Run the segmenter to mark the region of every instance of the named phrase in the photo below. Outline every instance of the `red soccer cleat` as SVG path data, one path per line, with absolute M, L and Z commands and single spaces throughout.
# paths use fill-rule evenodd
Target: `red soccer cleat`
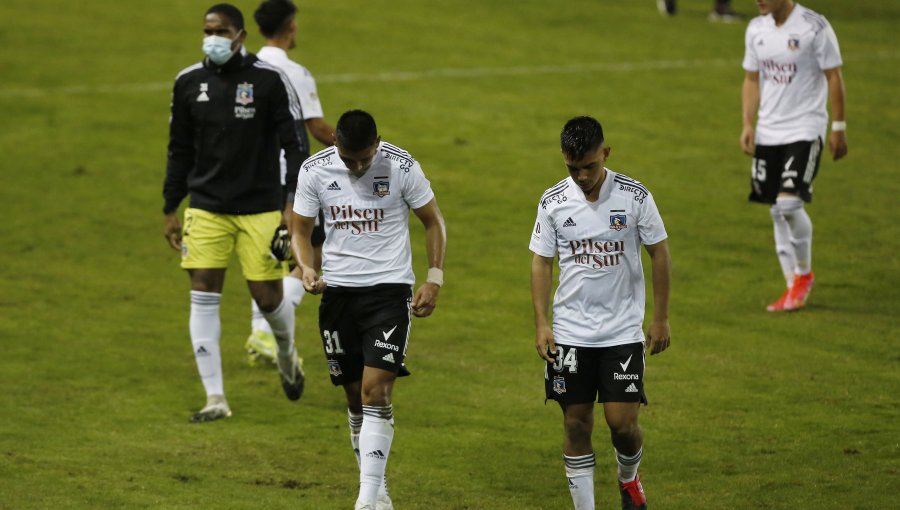
M 633 481 L 624 483 L 620 482 L 620 489 L 622 500 L 622 510 L 647 510 L 646 499 L 639 477 L 637 475 Z
M 784 292 L 778 300 L 771 304 L 767 305 L 766 310 L 770 312 L 784 311 L 794 309 L 786 307 L 790 301 L 790 297 L 791 289 L 789 288 L 784 291 Z
M 807 274 L 795 276 L 789 295 L 784 307 L 785 310 L 798 310 L 804 308 L 810 293 L 814 285 L 814 274 L 811 272 Z

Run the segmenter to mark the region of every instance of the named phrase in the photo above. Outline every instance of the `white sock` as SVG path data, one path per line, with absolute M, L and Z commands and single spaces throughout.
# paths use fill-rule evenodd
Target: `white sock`
M 278 348 L 278 356 L 277 354 L 279 369 L 285 374 L 290 374 L 292 369 L 295 350 L 293 338 L 295 318 L 293 306 L 284 298 L 274 311 L 268 313 L 262 312 L 269 324 L 275 337 Z
M 581 456 L 570 456 L 564 455 L 565 468 L 570 492 L 573 502 L 575 510 L 592 510 L 595 508 L 594 495 L 594 479 L 595 455 L 593 453 Z
M 811 270 L 811 249 L 813 230 L 811 219 L 805 210 L 803 201 L 798 197 L 777 197 L 777 205 L 781 210 L 790 228 L 791 241 L 796 255 L 796 274 L 803 275 L 808 274 Z
M 292 276 L 287 276 L 283 278 L 283 294 L 285 299 L 295 308 L 300 304 L 305 294 L 305 290 L 303 286 L 302 280 Z
M 350 433 L 351 444 L 359 467 L 360 464 L 360 459 L 359 440 L 360 432 L 363 421 L 363 414 L 354 414 L 348 408 L 348 422 Z
M 191 301 L 189 327 L 192 344 L 198 371 L 208 396 L 215 395 L 224 395 L 224 388 L 221 365 L 220 341 L 221 331 L 219 312 L 221 293 L 197 291 L 190 291 Z
M 359 436 L 360 462 L 360 487 L 358 502 L 365 504 L 374 504 L 379 493 L 384 484 L 386 464 L 389 454 L 394 432 L 394 423 L 391 405 L 385 406 L 367 406 L 363 405 L 364 417 Z
M 619 481 L 623 483 L 633 481 L 637 475 L 638 468 L 642 457 L 642 448 L 640 448 L 637 453 L 632 456 L 626 456 L 616 451 L 616 458 L 618 466 L 618 471 Z
M 262 331 L 268 333 L 272 333 L 272 330 L 258 306 L 255 300 L 251 298 L 251 331 Z
M 777 204 L 771 206 L 770 211 L 773 221 L 776 253 L 788 288 L 791 287 L 795 271 L 796 263 L 796 257 L 793 244 L 791 242 L 791 236 L 790 227 L 781 210 Z

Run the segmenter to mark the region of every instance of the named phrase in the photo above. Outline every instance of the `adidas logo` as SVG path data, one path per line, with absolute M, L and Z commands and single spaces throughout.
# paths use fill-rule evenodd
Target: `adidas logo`
M 209 355 L 208 351 L 206 350 L 204 346 L 201 345 L 195 352 L 195 354 L 201 356 L 205 356 Z
M 369 452 L 366 456 L 366 457 L 379 459 L 380 460 L 385 460 L 385 456 L 383 452 L 380 450 L 374 450 L 376 451 Z
M 572 219 L 570 216 L 563 224 L 563 227 L 571 227 L 576 226 L 576 224 Z
M 625 392 L 630 393 L 638 392 L 638 390 L 633 382 L 625 389 Z
M 333 181 L 327 188 L 327 190 L 341 190 L 341 188 L 336 181 Z
M 389 353 L 381 359 L 390 363 L 395 363 L 395 359 L 394 358 L 393 353 Z

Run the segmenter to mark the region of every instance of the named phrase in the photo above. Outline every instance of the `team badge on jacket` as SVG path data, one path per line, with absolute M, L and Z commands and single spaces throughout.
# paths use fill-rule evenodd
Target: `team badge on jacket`
M 611 214 L 610 217 L 610 228 L 617 231 L 620 231 L 627 228 L 626 219 L 626 215 L 622 214 Z
M 253 93 L 253 84 L 249 83 L 243 83 L 237 85 L 235 102 L 244 106 L 245 106 L 254 102 Z
M 800 41 L 800 40 L 798 36 L 794 36 L 792 35 L 788 40 L 788 48 L 795 51 L 799 49 Z
M 377 196 L 380 198 L 386 196 L 390 194 L 389 187 L 389 181 L 374 181 L 373 188 L 374 186 L 374 191 L 373 195 Z

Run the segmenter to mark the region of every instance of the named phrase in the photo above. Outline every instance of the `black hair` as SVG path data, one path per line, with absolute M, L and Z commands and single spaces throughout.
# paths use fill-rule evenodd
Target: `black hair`
M 378 136 L 377 129 L 374 118 L 368 113 L 362 110 L 349 110 L 340 116 L 335 128 L 337 141 L 341 147 L 350 151 L 358 151 L 372 146 L 376 141 Z
M 566 123 L 561 133 L 560 139 L 562 152 L 573 160 L 580 160 L 588 153 L 598 148 L 603 144 L 604 138 L 602 127 L 600 123 L 594 118 L 587 116 L 574 117 Z
M 208 15 L 213 13 L 225 16 L 238 31 L 243 30 L 244 28 L 244 19 L 240 10 L 233 5 L 225 3 L 221 3 L 212 6 L 207 10 L 205 14 Z
M 274 37 L 283 30 L 297 11 L 296 7 L 291 0 L 264 0 L 259 6 L 254 13 L 254 18 L 263 36 L 270 38 Z

